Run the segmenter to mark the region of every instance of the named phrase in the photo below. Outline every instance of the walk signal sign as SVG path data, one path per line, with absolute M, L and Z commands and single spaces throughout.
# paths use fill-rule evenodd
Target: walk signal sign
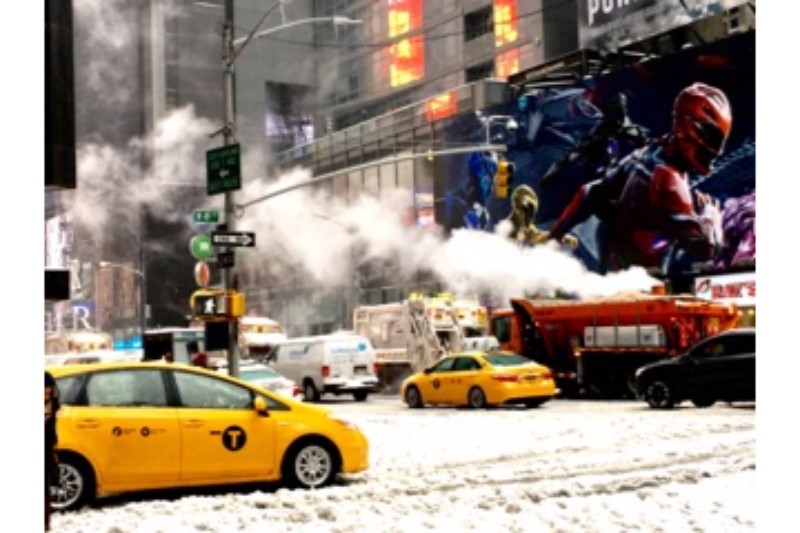
M 245 312 L 245 294 L 231 290 L 217 289 L 201 289 L 194 292 L 190 299 L 190 306 L 192 314 L 196 319 L 207 321 L 225 320 L 234 319 L 243 316 Z

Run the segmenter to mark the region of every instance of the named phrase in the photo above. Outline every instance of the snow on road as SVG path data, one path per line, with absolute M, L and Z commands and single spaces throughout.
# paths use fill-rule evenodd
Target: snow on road
M 138 532 L 220 532 L 239 531 L 302 532 L 509 531 L 513 532 L 720 531 L 755 531 L 756 412 L 754 405 L 716 405 L 706 410 L 687 406 L 670 411 L 653 411 L 640 402 L 587 402 L 555 400 L 533 411 L 517 408 L 482 410 L 439 408 L 410 410 L 394 398 L 372 397 L 365 403 L 334 400 L 326 404 L 339 416 L 360 425 L 370 440 L 371 469 L 346 478 L 335 486 L 313 491 L 277 489 L 241 490 L 229 494 L 185 495 L 176 499 L 145 499 L 133 497 L 73 513 L 55 515 L 53 531 L 121 533 Z

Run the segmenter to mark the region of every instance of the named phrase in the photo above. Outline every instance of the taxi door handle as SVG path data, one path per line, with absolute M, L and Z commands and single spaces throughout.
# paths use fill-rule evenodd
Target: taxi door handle
M 78 427 L 82 429 L 91 429 L 99 427 L 99 421 L 95 419 L 82 419 L 77 422 Z
M 203 420 L 195 419 L 191 419 L 189 420 L 185 420 L 184 422 L 184 426 L 190 428 L 195 428 L 203 426 L 204 424 Z

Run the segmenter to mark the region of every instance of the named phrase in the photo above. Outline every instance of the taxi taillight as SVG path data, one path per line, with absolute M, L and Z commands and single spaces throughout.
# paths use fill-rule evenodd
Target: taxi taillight
M 517 382 L 520 378 L 515 374 L 497 374 L 492 376 L 492 379 L 502 382 Z
M 326 365 L 325 365 L 321 367 L 322 376 L 325 377 L 329 377 L 330 373 L 330 367 Z
M 379 364 L 375 363 L 373 365 L 373 374 L 377 376 L 379 374 L 380 366 Z

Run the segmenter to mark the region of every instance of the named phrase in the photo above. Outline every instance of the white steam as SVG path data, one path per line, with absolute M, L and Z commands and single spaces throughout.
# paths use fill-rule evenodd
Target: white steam
M 75 190 L 72 209 L 76 222 L 96 235 L 128 227 L 138 231 L 137 223 L 141 207 L 146 206 L 150 215 L 171 222 L 190 215 L 175 207 L 190 191 L 196 194 L 205 187 L 205 151 L 208 147 L 208 133 L 215 128 L 211 121 L 197 117 L 191 105 L 173 112 L 157 123 L 155 131 L 147 137 L 133 139 L 126 146 L 118 147 L 95 143 L 79 144 L 77 151 L 77 168 L 80 186 Z M 147 157 L 151 163 L 145 167 L 142 160 Z
M 311 285 L 335 286 L 348 283 L 353 267 L 381 260 L 398 267 L 398 283 L 406 281 L 417 271 L 430 271 L 453 292 L 465 295 L 490 294 L 493 301 L 507 301 L 508 297 L 530 294 L 552 294 L 561 291 L 584 297 L 606 296 L 624 290 L 649 290 L 657 282 L 640 267 L 606 276 L 590 272 L 580 261 L 553 243 L 525 249 L 504 236 L 481 231 L 455 230 L 448 239 L 438 231 L 407 225 L 402 214 L 411 192 L 402 189 L 383 199 L 367 195 L 356 198 L 348 205 L 320 190 L 301 188 L 269 199 L 247 208 L 236 226 L 238 230 L 257 232 L 257 250 L 240 252 L 238 256 L 250 271 L 263 268 L 272 276 L 280 278 L 292 273 L 305 279 Z M 248 201 L 307 180 L 312 176 L 305 170 L 293 170 L 268 185 L 255 181 L 249 184 L 243 195 Z
M 350 283 L 354 269 L 364 264 L 383 263 L 397 266 L 398 284 L 412 279 L 417 271 L 431 272 L 452 291 L 461 294 L 488 294 L 498 300 L 535 293 L 550 294 L 557 290 L 588 297 L 611 294 L 620 290 L 649 289 L 655 282 L 640 268 L 604 277 L 592 273 L 559 246 L 552 244 L 522 249 L 506 237 L 484 232 L 461 230 L 446 238 L 440 231 L 420 228 L 407 222 L 407 209 L 411 205 L 412 191 L 400 190 L 377 197 L 366 195 L 347 200 L 329 195 L 327 185 L 318 189 L 302 188 L 249 207 L 235 223 L 235 230 L 256 232 L 257 248 L 237 251 L 237 268 L 245 282 L 263 271 L 280 280 L 291 273 L 307 281 L 306 285 L 337 286 Z M 197 115 L 192 105 L 175 110 L 157 122 L 151 134 L 126 141 L 123 125 L 113 121 L 128 113 L 127 105 L 139 105 L 140 91 L 132 73 L 138 73 L 137 10 L 124 2 L 75 1 L 76 26 L 85 39 L 75 56 L 79 69 L 76 92 L 86 104 L 86 112 L 107 130 L 78 137 L 77 164 L 79 186 L 71 195 L 71 210 L 76 223 L 96 234 L 121 239 L 137 234 L 141 208 L 146 207 L 148 215 L 168 221 L 187 220 L 197 198 L 203 207 L 221 207 L 222 197 L 205 197 L 205 151 L 219 144 L 219 139 L 208 139 L 208 135 L 219 128 L 219 124 Z M 309 172 L 301 169 L 266 178 L 258 147 L 244 147 L 242 164 L 243 190 L 233 195 L 239 204 L 311 177 Z M 112 146 L 103 139 L 118 133 Z M 331 78 L 322 85 L 334 84 Z

